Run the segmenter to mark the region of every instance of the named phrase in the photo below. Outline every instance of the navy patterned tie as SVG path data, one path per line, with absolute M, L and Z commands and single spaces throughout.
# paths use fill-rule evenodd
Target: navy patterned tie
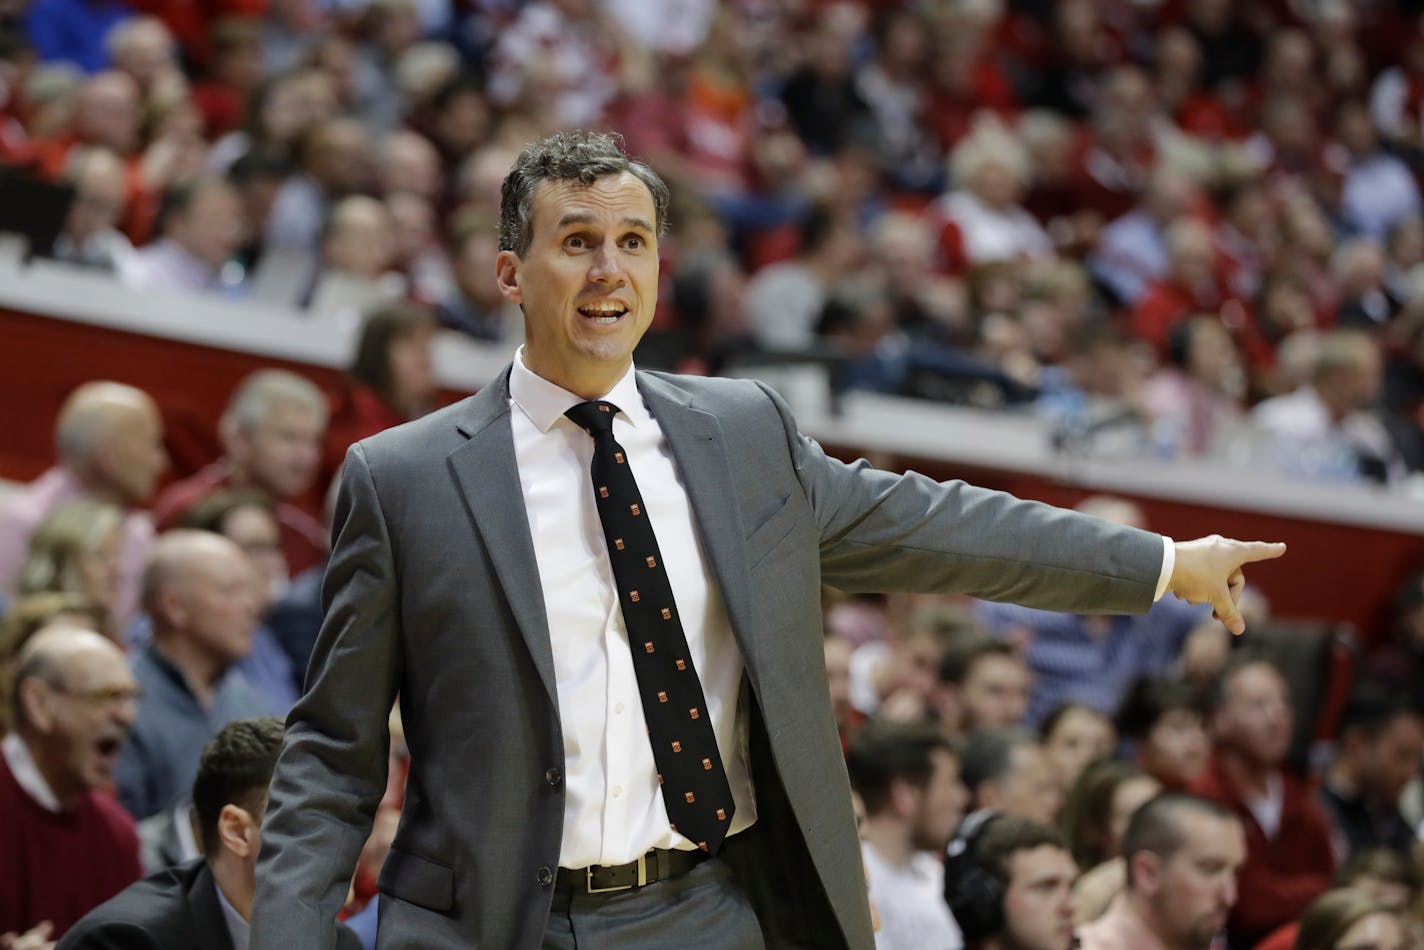
M 715 853 L 724 839 L 735 809 L 698 674 L 694 667 L 652 526 L 624 450 L 613 437 L 612 422 L 619 409 L 606 401 L 584 402 L 566 411 L 566 416 L 587 431 L 596 442 L 590 473 L 627 632 L 637 682 L 667 813 L 674 830 L 706 851 Z

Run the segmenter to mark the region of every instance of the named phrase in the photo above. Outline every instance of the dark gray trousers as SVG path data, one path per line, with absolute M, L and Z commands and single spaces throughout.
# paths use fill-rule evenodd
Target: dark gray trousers
M 561 889 L 556 890 L 541 950 L 671 950 L 676 947 L 700 950 L 765 950 L 761 928 L 752 905 L 734 879 L 730 868 L 721 859 L 711 858 L 680 877 L 654 883 L 643 888 L 603 894 L 589 894 Z

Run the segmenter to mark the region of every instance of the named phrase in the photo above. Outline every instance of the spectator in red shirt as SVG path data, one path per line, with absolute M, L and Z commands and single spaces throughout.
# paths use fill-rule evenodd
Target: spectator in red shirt
M 1231 945 L 1249 947 L 1283 924 L 1298 918 L 1308 904 L 1329 887 L 1334 865 L 1328 821 L 1319 804 L 1302 780 L 1282 769 L 1291 742 L 1293 713 L 1285 680 L 1277 668 L 1264 659 L 1248 657 L 1230 666 L 1221 676 L 1212 722 L 1217 751 L 1194 791 L 1232 808 L 1246 829 L 1247 857 L 1239 877 L 1239 888 L 1249 898 L 1237 904 L 1227 925 Z
M 1131 322 L 1135 334 L 1153 347 L 1160 357 L 1168 353 L 1168 334 L 1174 326 L 1189 319 L 1194 312 L 1216 312 L 1226 297 L 1215 273 L 1215 253 L 1209 228 L 1197 221 L 1188 219 L 1175 222 L 1167 231 L 1168 272 L 1162 279 L 1152 282 L 1131 313 Z

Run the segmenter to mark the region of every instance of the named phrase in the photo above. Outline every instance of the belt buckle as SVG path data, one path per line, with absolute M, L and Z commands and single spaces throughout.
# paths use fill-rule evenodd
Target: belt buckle
M 637 880 L 635 884 L 619 885 L 597 888 L 592 883 L 593 866 L 587 866 L 586 871 L 586 890 L 589 894 L 615 892 L 641 887 L 647 885 L 647 854 L 641 854 L 637 860 Z

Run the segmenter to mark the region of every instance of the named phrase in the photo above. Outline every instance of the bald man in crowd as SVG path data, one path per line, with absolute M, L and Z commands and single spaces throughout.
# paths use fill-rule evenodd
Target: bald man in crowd
M 163 423 L 157 406 L 147 394 L 135 388 L 114 382 L 96 381 L 80 385 L 62 405 L 56 424 L 57 464 L 0 505 L 0 588 L 11 589 L 25 560 L 29 539 L 39 524 L 60 505 L 76 499 L 93 499 L 117 504 L 127 510 L 123 531 L 120 588 L 115 604 L 115 618 L 122 627 L 134 614 L 138 598 L 140 573 L 153 539 L 153 521 L 140 509 L 152 498 L 158 479 L 169 463 L 163 444 Z
M 15 934 L 58 936 L 92 908 L 140 877 L 139 840 L 132 820 L 110 795 L 118 752 L 135 721 L 138 686 L 120 650 L 100 633 L 72 626 L 58 625 L 39 630 L 21 651 L 10 686 L 14 728 L 0 745 L 0 944 Z
M 234 664 L 251 650 L 260 609 L 251 567 L 241 549 L 225 537 L 208 532 L 176 529 L 159 537 L 144 574 L 143 604 L 152 621 L 152 640 L 133 657 L 133 673 L 144 692 L 133 731 L 119 756 L 116 771 L 119 799 L 135 818 L 145 818 L 169 807 L 192 783 L 204 745 L 229 721 L 266 714 L 267 703 Z

